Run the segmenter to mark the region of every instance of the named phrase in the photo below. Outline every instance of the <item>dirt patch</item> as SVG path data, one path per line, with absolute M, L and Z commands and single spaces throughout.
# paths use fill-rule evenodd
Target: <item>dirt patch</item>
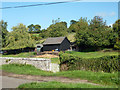
M 5 76 L 11 77 L 24 79 L 37 81 L 41 81 L 45 82 L 52 81 L 56 81 L 66 83 L 84 83 L 93 85 L 97 85 L 101 86 L 101 85 L 89 82 L 88 80 L 74 79 L 69 78 L 65 77 L 61 77 L 51 76 L 45 76 L 31 75 L 26 75 L 18 74 L 10 73 L 2 71 L 2 75 L 1 73 L 0 75 Z
M 46 54 L 42 55 L 38 55 L 34 57 L 45 58 L 58 58 L 60 56 L 49 54 Z

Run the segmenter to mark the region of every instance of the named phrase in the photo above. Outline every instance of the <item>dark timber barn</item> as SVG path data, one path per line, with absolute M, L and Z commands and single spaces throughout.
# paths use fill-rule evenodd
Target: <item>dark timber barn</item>
M 57 49 L 60 51 L 64 51 L 70 49 L 70 41 L 66 38 L 68 37 L 53 37 L 55 38 L 50 38 L 46 39 L 46 40 L 43 44 L 43 51 L 51 51 Z

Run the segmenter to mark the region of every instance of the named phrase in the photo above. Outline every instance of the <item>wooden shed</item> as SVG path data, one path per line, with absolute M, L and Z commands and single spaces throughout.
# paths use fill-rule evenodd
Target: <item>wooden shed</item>
M 54 37 L 52 38 L 47 38 L 43 44 L 43 51 L 50 51 L 54 50 L 63 51 L 70 49 L 70 41 L 66 38 L 68 37 Z

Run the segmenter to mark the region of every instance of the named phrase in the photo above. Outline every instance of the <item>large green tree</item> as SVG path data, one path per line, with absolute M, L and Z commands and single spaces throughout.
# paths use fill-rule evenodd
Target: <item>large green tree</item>
M 1 40 L 0 41 L 2 41 L 2 47 L 6 47 L 6 37 L 8 33 L 7 28 L 7 22 L 4 22 L 2 19 L 0 22 L 0 34 L 3 36 L 0 38 Z
M 49 37 L 56 37 L 65 36 L 67 32 L 67 23 L 65 22 L 58 22 L 60 23 L 53 24 L 48 27 L 47 30 L 49 33 Z
M 120 19 L 118 19 L 113 25 L 113 30 L 116 32 L 120 34 Z
M 117 37 L 116 42 L 114 46 L 115 49 L 119 49 L 120 51 L 120 19 L 119 19 L 113 24 L 113 28 L 114 32 L 116 32 L 118 36 Z
M 75 32 L 76 32 L 76 29 L 78 28 L 76 28 L 79 22 L 74 20 L 71 20 L 70 22 L 70 26 L 67 31 L 70 33 Z
M 31 37 L 29 33 L 28 32 L 28 28 L 26 28 L 26 26 L 22 24 L 20 24 L 18 25 L 13 27 L 12 30 L 14 30 L 10 32 L 7 36 L 7 40 L 6 45 L 7 43 L 7 48 L 12 49 L 19 49 L 27 47 L 34 47 L 35 42 L 33 41 L 35 40 L 31 39 Z
M 116 37 L 117 37 L 116 33 L 114 33 L 113 29 L 106 26 L 106 25 L 102 18 L 100 17 L 95 16 L 90 22 L 90 23 L 89 25 L 87 19 L 82 18 L 79 20 L 79 24 L 77 23 L 78 25 L 77 26 L 76 37 L 75 35 L 76 39 L 76 42 L 79 47 L 84 48 L 92 48 L 107 47 L 113 47 L 115 43 Z

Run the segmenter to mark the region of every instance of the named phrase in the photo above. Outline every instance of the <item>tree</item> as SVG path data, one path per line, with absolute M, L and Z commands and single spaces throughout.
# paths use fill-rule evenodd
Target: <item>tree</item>
M 120 37 L 119 39 L 120 35 L 120 19 L 119 19 L 113 24 L 113 28 L 114 32 L 116 32 L 118 34 L 115 45 L 114 46 L 115 49 L 119 49 L 120 51 Z
M 68 30 L 69 33 L 72 33 L 72 32 L 77 32 L 77 30 L 79 30 L 82 26 L 84 27 L 83 23 L 85 23 L 85 25 L 87 24 L 88 25 L 87 18 L 83 18 L 81 17 L 79 20 L 79 21 L 72 20 L 70 21 L 70 26 Z M 85 23 L 86 22 L 86 23 Z
M 80 18 L 79 22 L 78 23 L 77 22 L 75 26 L 76 32 L 75 38 L 76 40 L 76 44 L 80 47 L 84 47 L 82 46 L 86 45 L 88 36 L 87 34 L 88 28 L 88 23 L 86 18 Z M 89 43 L 89 42 L 88 41 L 88 43 Z
M 40 35 L 39 33 L 39 37 L 44 38 L 45 38 L 49 37 L 49 33 L 46 29 L 42 29 Z
M 120 34 L 119 31 L 120 33 L 120 19 L 118 19 L 113 25 L 113 30 L 118 33 Z
M 31 33 L 39 33 L 41 28 L 41 26 L 37 24 L 35 25 L 32 24 L 28 26 L 30 34 Z
M 76 42 L 79 47 L 84 48 L 92 48 L 107 47 L 113 47 L 115 43 L 116 37 L 117 37 L 116 33 L 114 33 L 113 29 L 109 27 L 107 27 L 103 21 L 102 20 L 102 19 L 95 17 L 90 21 L 90 25 L 88 25 L 88 23 L 86 19 L 82 19 L 82 17 L 79 21 L 79 24 L 77 23 L 78 24 L 76 28 L 77 28 L 76 34 L 75 38 L 76 36 Z
M 33 39 L 31 39 L 31 37 L 29 33 L 28 32 L 28 28 L 26 28 L 26 26 L 21 23 L 21 24 L 18 25 L 13 27 L 12 30 L 14 30 L 7 35 L 7 39 L 6 44 L 7 44 L 7 48 L 12 49 L 19 49 L 29 47 L 34 47 L 34 45 L 35 43 Z
M 90 29 L 93 30 L 99 30 L 107 28 L 106 27 L 106 21 L 104 22 L 102 17 L 98 16 L 96 16 L 92 19 L 91 20 L 90 22 L 89 20 L 90 24 Z
M 6 35 L 8 34 L 7 27 L 7 22 L 4 22 L 2 19 L 0 22 L 0 31 L 1 33 L 0 34 L 3 36 L 1 37 L 2 43 L 2 47 L 6 47 Z
M 75 32 L 76 32 L 76 23 L 79 21 L 71 20 L 70 22 L 70 26 L 67 31 L 70 33 Z
M 53 24 L 48 27 L 47 30 L 49 33 L 49 37 L 56 37 L 65 36 L 67 32 L 67 23 L 65 22 L 58 22 L 60 23 Z
M 79 21 L 71 20 L 70 23 L 70 25 L 77 23 Z

